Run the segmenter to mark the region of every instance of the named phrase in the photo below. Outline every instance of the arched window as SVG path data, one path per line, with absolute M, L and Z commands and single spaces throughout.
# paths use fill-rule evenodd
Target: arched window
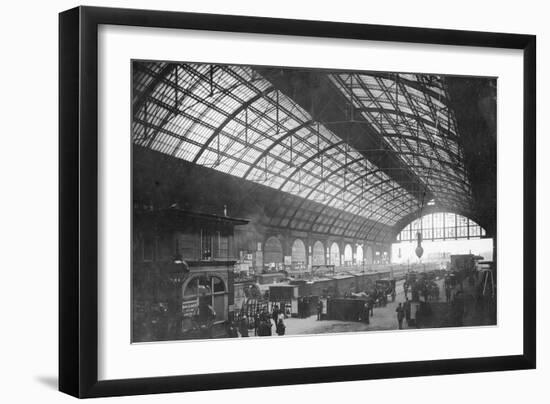
M 264 247 L 264 264 L 267 266 L 272 266 L 276 267 L 282 264 L 283 260 L 283 252 L 281 243 L 277 237 L 269 237 L 266 241 Z
M 216 315 L 216 320 L 227 320 L 228 316 L 228 300 L 226 288 L 224 281 L 220 278 L 216 276 L 195 276 L 188 281 L 183 287 L 183 302 L 182 307 L 184 316 L 190 316 L 199 304 L 199 300 L 205 302 L 212 307 Z
M 306 261 L 306 251 L 305 246 L 302 240 L 296 239 L 293 243 L 291 252 L 292 258 L 292 265 L 294 269 L 305 269 Z
M 350 244 L 346 244 L 344 250 L 344 265 L 348 266 L 353 264 L 353 252 L 352 248 Z
M 463 216 L 454 213 L 444 212 L 438 212 L 425 215 L 413 221 L 400 232 L 397 237 L 397 241 L 406 241 L 415 242 L 417 239 L 417 234 L 421 232 L 423 240 L 474 239 L 482 238 L 486 236 L 485 230 L 475 222 Z
M 357 245 L 356 259 L 356 263 L 359 265 L 363 263 L 363 248 L 361 245 Z
M 333 242 L 330 248 L 330 263 L 331 265 L 340 266 L 340 250 L 338 244 L 335 242 Z
M 369 264 L 373 264 L 373 253 L 372 248 L 371 246 L 367 246 L 365 257 L 365 263 L 371 265 Z
M 313 246 L 312 265 L 324 265 L 325 263 L 325 250 L 323 245 L 321 241 L 316 241 Z
M 202 296 L 209 296 L 213 294 L 224 293 L 226 290 L 225 285 L 222 279 L 218 277 L 214 276 L 197 276 L 188 281 L 184 288 L 183 296 L 184 300 L 189 300 L 196 299 Z

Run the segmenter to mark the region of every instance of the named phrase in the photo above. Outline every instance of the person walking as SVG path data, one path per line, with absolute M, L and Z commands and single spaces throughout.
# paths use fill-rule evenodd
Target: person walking
M 286 327 L 284 323 L 282 318 L 279 318 L 276 328 L 276 331 L 277 335 L 281 336 L 285 335 L 285 331 Z
M 398 324 L 398 328 L 402 330 L 402 326 L 403 320 L 405 316 L 404 309 L 401 302 L 398 305 L 398 307 L 396 309 Z
M 318 321 L 322 319 L 321 318 L 323 310 L 323 303 L 321 299 L 320 299 L 317 306 L 317 319 Z
M 406 323 L 407 321 L 407 326 L 409 326 L 411 319 L 411 307 L 410 300 L 406 299 L 404 306 L 405 317 Z
M 260 321 L 270 321 L 270 314 L 267 306 L 264 306 L 261 313 L 260 314 Z
M 446 301 L 448 304 L 451 300 L 451 289 L 450 285 L 447 285 L 445 288 Z
M 268 318 L 266 319 L 261 321 L 259 328 L 259 336 L 271 336 L 272 334 L 271 328 L 272 328 L 271 320 Z
M 273 307 L 272 312 L 272 318 L 275 325 L 277 325 L 277 321 L 279 316 L 279 309 L 278 305 L 275 304 Z
M 243 316 L 240 321 L 239 324 L 239 331 L 241 335 L 241 337 L 249 337 L 248 328 L 248 321 L 247 316 Z
M 370 312 L 369 301 L 365 301 L 363 309 L 362 319 L 366 324 L 370 324 Z
M 258 308 L 257 310 L 254 317 L 254 334 L 255 336 L 259 336 L 260 318 L 260 313 Z
M 371 294 L 371 296 L 369 296 L 368 305 L 369 311 L 371 318 L 374 314 L 373 309 L 374 309 L 375 301 L 374 303 L 374 298 Z
M 425 302 L 428 302 L 429 298 L 429 289 L 427 285 L 424 285 L 423 288 L 422 292 L 424 299 Z

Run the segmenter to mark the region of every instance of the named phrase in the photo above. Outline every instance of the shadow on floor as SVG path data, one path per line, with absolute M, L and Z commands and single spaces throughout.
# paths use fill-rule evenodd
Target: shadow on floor
M 45 386 L 53 389 L 58 390 L 58 380 L 57 376 L 37 376 L 35 379 L 40 383 Z

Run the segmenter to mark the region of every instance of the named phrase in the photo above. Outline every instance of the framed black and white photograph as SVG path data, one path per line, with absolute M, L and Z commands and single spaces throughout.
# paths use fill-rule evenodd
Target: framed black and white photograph
M 133 61 L 132 242 L 132 342 L 283 335 L 319 334 L 358 331 L 497 325 L 496 262 L 496 119 L 497 79 L 383 72 L 339 71 L 213 64 Z M 467 168 L 479 174 L 469 177 Z
M 535 36 L 527 35 L 153 11 L 81 7 L 60 13 L 60 389 L 78 398 L 522 369 L 535 368 Z

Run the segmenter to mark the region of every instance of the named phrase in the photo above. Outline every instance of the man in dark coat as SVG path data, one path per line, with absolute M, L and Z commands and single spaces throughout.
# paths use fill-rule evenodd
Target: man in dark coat
M 239 331 L 241 335 L 241 337 L 249 337 L 248 330 L 248 320 L 246 316 L 243 316 L 240 321 L 239 324 Z
M 275 324 L 277 324 L 277 322 L 279 314 L 279 307 L 276 305 L 274 305 L 272 311 L 272 317 Z
M 371 317 L 372 316 L 374 315 L 373 308 L 374 310 L 375 301 L 374 296 L 370 295 L 369 294 L 368 303 L 368 309 Z
M 254 335 L 257 336 L 259 335 L 260 320 L 260 316 L 261 314 L 259 310 L 258 308 L 254 317 Z
M 397 308 L 396 309 L 398 324 L 398 328 L 402 330 L 402 326 L 403 320 L 405 316 L 404 307 L 403 309 L 402 303 L 399 303 Z
M 370 324 L 370 306 L 369 301 L 365 301 L 363 309 L 362 318 L 362 319 L 366 324 Z
M 445 286 L 446 303 L 447 302 L 448 304 L 451 300 L 451 287 L 449 286 Z
M 407 298 L 406 301 L 404 305 L 405 317 L 405 318 L 407 322 L 407 325 L 408 327 L 411 319 L 411 305 L 409 300 Z
M 277 335 L 281 336 L 285 335 L 285 331 L 286 327 L 284 324 L 282 317 L 281 319 L 279 319 L 276 327 L 276 331 Z
M 267 320 L 268 321 L 262 320 L 259 327 L 259 331 L 258 335 L 261 336 L 270 336 L 271 334 L 271 328 L 272 326 L 270 320 L 269 319 Z

